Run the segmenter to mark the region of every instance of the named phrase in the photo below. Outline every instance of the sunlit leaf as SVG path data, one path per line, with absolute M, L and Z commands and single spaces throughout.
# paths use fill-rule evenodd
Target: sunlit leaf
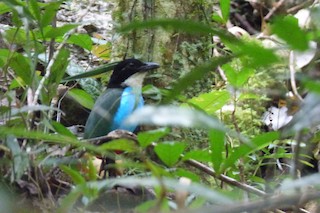
M 222 68 L 225 72 L 228 82 L 233 86 L 237 88 L 241 87 L 242 86 L 248 81 L 249 77 L 253 75 L 254 73 L 254 69 L 250 68 L 242 67 L 243 66 L 238 67 L 234 67 L 233 64 L 228 63 L 223 65 Z
M 287 42 L 288 45 L 293 49 L 302 51 L 307 49 L 308 47 L 308 40 L 306 32 L 305 32 L 299 27 L 298 23 L 298 19 L 290 15 L 287 16 L 282 18 L 276 18 L 271 26 L 271 28 L 272 32 L 279 36 L 282 39 Z
M 3 14 L 11 11 L 10 7 L 5 4 L 1 2 L 0 5 L 0 14 Z
M 226 43 L 227 47 L 231 49 L 233 53 L 239 55 L 239 58 L 243 64 L 244 67 L 249 68 L 253 68 L 264 67 L 270 65 L 279 61 L 278 57 L 276 55 L 272 49 L 269 49 L 265 48 L 256 41 L 246 41 L 248 42 L 244 42 L 241 44 L 234 44 Z
M 73 44 L 77 45 L 89 51 L 91 51 L 92 47 L 92 41 L 90 36 L 86 34 L 72 34 L 69 38 L 67 42 Z
M 220 0 L 220 7 L 222 15 L 222 17 L 225 23 L 228 21 L 230 12 L 230 0 Z
M 193 104 L 207 112 L 209 114 L 213 114 L 218 110 L 222 108 L 230 99 L 230 93 L 227 91 L 212 91 L 208 93 L 203 93 L 198 96 L 191 99 L 188 102 Z
M 111 57 L 111 49 L 112 51 L 111 44 L 109 43 L 106 44 L 98 45 L 93 46 L 92 51 L 93 54 L 98 57 L 107 61 L 109 61 Z
M 112 151 L 121 151 L 132 152 L 137 150 L 137 145 L 134 141 L 125 139 L 117 139 L 103 144 L 99 146 L 99 149 L 103 150 Z

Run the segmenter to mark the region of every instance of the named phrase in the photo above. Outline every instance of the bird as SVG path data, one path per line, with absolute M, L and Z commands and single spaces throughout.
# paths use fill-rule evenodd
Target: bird
M 125 122 L 128 117 L 137 109 L 142 107 L 144 104 L 144 100 L 142 96 L 142 86 L 144 78 L 148 71 L 159 68 L 159 64 L 154 62 L 143 62 L 137 59 L 132 58 L 130 59 L 126 59 L 118 63 L 114 68 L 113 72 L 110 77 L 106 90 L 98 97 L 90 113 L 85 125 L 84 139 L 90 139 L 108 135 L 111 132 L 115 130 L 125 130 L 133 133 L 137 128 L 137 125 L 127 124 Z M 115 164 L 115 157 L 105 156 L 103 159 L 100 167 L 99 176 L 103 170 L 104 172 L 103 178 L 105 178 L 107 172 L 109 177 L 116 177 L 119 171 L 111 166 Z M 115 151 L 116 154 L 120 154 L 120 151 Z
M 105 91 L 97 99 L 90 113 L 85 125 L 84 139 L 88 139 L 107 135 L 110 132 L 117 129 L 126 130 L 132 132 L 137 128 L 137 125 L 127 124 L 124 122 L 134 111 L 144 105 L 144 100 L 141 93 L 143 80 L 147 73 L 147 71 L 153 70 L 159 68 L 159 64 L 154 62 L 143 62 L 137 59 L 131 58 L 130 59 L 126 59 L 120 62 L 115 66 Z

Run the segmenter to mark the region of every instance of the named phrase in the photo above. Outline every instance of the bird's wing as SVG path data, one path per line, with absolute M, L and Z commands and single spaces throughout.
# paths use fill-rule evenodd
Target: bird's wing
M 84 138 L 92 138 L 107 135 L 110 131 L 114 130 L 112 128 L 112 123 L 114 118 L 113 116 L 117 111 L 120 104 L 121 94 L 122 96 L 123 89 L 107 89 L 104 93 L 100 95 L 95 104 L 87 120 L 86 125 L 84 136 Z

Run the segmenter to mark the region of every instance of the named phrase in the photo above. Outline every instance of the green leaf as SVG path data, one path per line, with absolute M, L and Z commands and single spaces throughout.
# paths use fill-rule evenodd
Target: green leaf
M 203 110 L 209 114 L 213 114 L 218 110 L 222 108 L 230 99 L 230 93 L 227 91 L 212 91 L 208 93 L 203 93 L 201 94 L 197 97 L 195 97 L 189 100 L 188 103 L 195 105 Z
M 150 106 L 143 106 L 145 107 L 135 110 L 134 113 L 126 120 L 127 124 L 141 124 L 150 125 L 167 126 L 171 126 L 178 127 L 176 126 L 191 128 L 218 129 L 222 131 L 226 131 L 227 130 L 224 126 L 220 121 L 202 112 L 193 109 L 173 106 L 162 106 L 158 107 Z
M 185 144 L 180 142 L 166 142 L 158 144 L 157 144 L 154 149 L 157 155 L 167 166 L 171 167 L 175 165 L 178 161 L 180 158 L 180 156 L 183 152 L 185 148 Z
M 228 63 L 223 65 L 222 68 L 224 70 L 227 77 L 229 83 L 233 86 L 237 88 L 243 86 L 254 73 L 254 69 L 250 68 L 247 68 L 240 65 L 234 68 L 233 64 Z
M 68 90 L 68 95 L 69 95 L 85 108 L 92 109 L 94 105 L 94 101 L 90 94 L 89 94 L 85 91 L 81 89 L 74 88 L 70 90 Z
M 40 26 L 43 27 L 44 27 L 50 24 L 55 16 L 62 2 L 63 1 L 54 1 L 49 3 L 45 6 L 43 7 L 44 11 L 41 17 Z
M 216 130 L 210 130 L 209 133 L 209 138 L 211 154 L 211 159 L 214 169 L 218 172 L 220 171 L 220 167 L 222 164 L 223 157 L 223 153 L 225 146 L 225 132 L 220 131 Z
M 53 126 L 55 131 L 59 134 L 70 137 L 74 137 L 76 140 L 76 136 L 72 133 L 71 133 L 69 129 L 68 129 L 63 125 L 60 123 L 53 121 L 51 123 L 52 127 Z
M 175 172 L 174 170 L 174 174 L 180 177 L 184 177 L 188 178 L 194 182 L 198 182 L 200 181 L 200 177 L 194 173 L 190 171 L 180 168 L 178 168 Z
M 213 21 L 220 23 L 223 23 L 221 24 L 225 23 L 225 22 L 219 14 L 215 13 L 216 14 L 213 14 L 211 18 L 212 18 Z
M 9 65 L 15 72 L 27 85 L 31 85 L 33 78 L 33 73 L 31 69 L 31 62 L 29 58 L 19 53 L 15 53 L 11 60 Z
M 269 66 L 269 65 L 279 61 L 278 57 L 275 54 L 273 50 L 265 48 L 259 43 L 256 41 L 248 41 L 250 42 L 245 42 L 234 45 L 235 44 L 226 43 L 226 44 L 238 57 L 241 60 L 243 67 L 250 68 L 255 68 Z
M 37 21 L 40 21 L 41 17 L 40 8 L 37 1 L 35 0 L 30 0 L 30 4 L 28 5 L 30 5 L 30 9 L 32 13 L 35 17 Z
M 222 15 L 223 21 L 224 19 L 224 23 L 226 23 L 228 21 L 230 12 L 230 0 L 220 0 L 220 7 Z
M 93 165 L 93 160 L 88 160 L 88 176 L 90 181 L 94 181 L 97 180 L 98 177 L 97 176 L 98 173 L 96 168 L 94 164 Z
M 137 145 L 134 141 L 125 139 L 117 139 L 103 144 L 99 146 L 100 151 L 101 150 L 114 151 L 121 151 L 132 152 L 137 151 Z
M 65 73 L 66 69 L 68 65 L 68 61 L 70 53 L 69 50 L 62 48 L 59 53 L 51 69 L 51 73 L 49 77 L 49 84 L 50 84 L 54 83 L 58 85 L 60 82 Z
M 0 126 L 0 138 L 6 137 L 10 135 L 13 135 L 18 138 L 23 138 L 36 140 L 40 140 L 49 143 L 53 143 L 51 142 L 57 143 L 63 145 L 71 145 L 71 146 L 84 148 L 98 154 L 103 154 L 103 152 L 96 146 L 77 139 L 76 138 L 58 134 L 51 134 L 39 131 L 30 131 L 23 128 L 14 127 L 10 127 Z
M 93 43 L 90 36 L 86 34 L 73 34 L 69 37 L 68 42 L 69 43 L 74 44 L 79 46 L 89 51 L 93 50 L 92 49 L 92 43 Z
M 21 20 L 22 18 L 26 18 L 31 22 L 32 22 L 36 19 L 34 17 L 27 6 L 26 7 L 26 3 L 22 1 L 10 0 L 3 0 L 1 1 L 5 3 L 10 7 L 11 7 L 13 14 L 13 22 L 14 22 L 16 26 L 20 26 L 22 24 Z
M 183 160 L 187 160 L 191 159 L 203 162 L 211 162 L 211 155 L 208 150 L 194 150 L 190 151 L 186 153 L 185 154 L 183 158 Z
M 82 174 L 80 172 L 68 167 L 64 165 L 60 165 L 60 169 L 65 173 L 69 175 L 74 183 L 77 184 L 82 184 L 86 183 L 86 181 Z
M 22 28 L 17 28 L 13 27 L 5 31 L 5 38 L 7 39 L 8 43 L 13 43 L 23 45 L 25 45 L 27 41 L 26 34 L 25 30 L 21 29 Z
M 307 49 L 308 49 L 308 40 L 306 32 L 305 32 L 299 27 L 298 23 L 298 19 L 290 15 L 280 18 L 276 18 L 274 22 L 271 26 L 271 29 L 273 33 L 277 35 L 282 39 L 287 42 L 287 43 L 292 49 L 297 50 L 303 51 Z
M 11 11 L 11 8 L 5 4 L 1 2 L 0 5 L 0 15 Z
M 77 27 L 79 25 L 73 24 L 67 24 L 63 25 L 64 26 L 54 28 L 49 26 L 45 28 L 45 36 L 43 37 L 48 38 L 55 38 L 60 37 L 64 35 L 71 30 Z
M 307 91 L 310 91 L 320 94 L 320 81 L 315 79 L 311 79 L 305 78 L 301 80 L 303 81 L 302 82 L 305 88 L 309 90 Z
M 222 167 L 221 171 L 223 171 L 236 163 L 240 158 L 248 155 L 253 152 L 261 149 L 267 146 L 273 141 L 279 139 L 281 133 L 277 132 L 269 132 L 257 136 L 251 140 L 251 143 L 243 144 L 233 150 L 233 151 L 230 155 L 225 161 Z
M 24 173 L 29 167 L 29 159 L 28 154 L 25 152 L 26 151 L 21 149 L 18 141 L 17 138 L 12 135 L 8 135 L 6 138 L 6 144 L 9 149 L 10 149 L 12 157 L 13 157 L 13 171 L 11 179 L 12 181 L 17 180 L 19 180 Z
M 9 56 L 10 56 L 11 52 L 7 49 L 0 49 L 0 67 L 3 67 L 7 61 Z
M 141 147 L 145 147 L 149 146 L 152 142 L 156 142 L 161 138 L 167 135 L 170 131 L 170 129 L 168 128 L 162 128 L 154 130 L 153 130 L 141 132 L 138 133 L 137 138 L 139 143 Z
M 198 66 L 193 69 L 183 77 L 180 79 L 178 81 L 172 88 L 167 96 L 163 101 L 165 104 L 171 101 L 176 98 L 175 97 L 179 96 L 182 91 L 194 85 L 194 82 L 204 77 L 208 72 L 212 72 L 214 70 L 220 65 L 224 64 L 230 61 L 232 57 L 218 57 L 213 59 L 208 62 L 205 63 Z
M 63 82 L 75 80 L 85 78 L 91 77 L 105 73 L 109 71 L 112 71 L 115 65 L 119 63 L 120 62 L 113 62 L 93 69 L 86 72 L 85 72 L 75 75 L 67 77 L 63 80 Z

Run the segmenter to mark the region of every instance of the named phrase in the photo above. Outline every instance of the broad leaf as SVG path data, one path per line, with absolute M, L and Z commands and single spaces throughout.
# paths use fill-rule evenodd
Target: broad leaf
M 186 160 L 191 159 L 203 162 L 211 162 L 211 155 L 208 150 L 194 150 L 190 151 L 184 154 L 183 160 Z
M 210 130 L 209 132 L 209 136 L 211 155 L 211 161 L 213 164 L 213 168 L 218 172 L 220 171 L 220 167 L 222 164 L 223 157 L 223 153 L 225 146 L 225 132 L 220 131 L 216 130 Z
M 92 41 L 90 36 L 86 34 L 72 34 L 69 38 L 67 42 L 73 44 L 77 45 L 89 51 L 93 50 L 92 49 Z
M 134 141 L 125 139 L 118 139 L 105 143 L 100 146 L 99 147 L 100 150 L 113 151 L 122 151 L 133 152 L 137 150 L 137 145 Z
M 241 144 L 239 147 L 235 148 L 228 158 L 225 161 L 222 167 L 221 171 L 223 171 L 233 165 L 242 157 L 244 157 L 253 152 L 261 149 L 267 146 L 273 141 L 279 139 L 280 135 L 278 132 L 269 132 L 257 136 L 251 140 L 251 143 Z
M 141 132 L 138 133 L 137 138 L 139 143 L 141 147 L 146 147 L 152 143 L 152 142 L 156 142 L 161 138 L 165 136 L 170 132 L 169 128 L 161 128 L 159 129 L 153 130 Z
M 163 142 L 165 143 L 160 143 L 155 146 L 154 150 L 157 155 L 161 160 L 163 162 L 168 166 L 171 167 L 175 165 L 178 161 L 185 148 L 185 144 L 180 142 Z
M 195 97 L 189 100 L 188 103 L 195 105 L 203 110 L 209 114 L 213 114 L 218 110 L 222 108 L 230 99 L 230 93 L 227 91 L 212 91 L 208 93 L 203 93 L 201 94 L 197 97 Z
M 31 85 L 33 79 L 33 75 L 34 75 L 31 69 L 31 62 L 29 58 L 18 53 L 15 53 L 10 62 L 9 66 L 14 70 L 17 75 L 18 76 L 22 78 L 23 80 L 27 85 Z
M 85 91 L 81 89 L 73 88 L 74 89 L 68 90 L 68 95 L 69 95 L 84 107 L 90 109 L 92 109 L 94 105 L 94 101 L 90 94 L 89 94 Z
M 220 7 L 222 15 L 222 17 L 225 23 L 228 21 L 230 12 L 230 0 L 220 0 Z
M 288 45 L 293 49 L 302 51 L 307 49 L 308 47 L 308 40 L 306 32 L 305 32 L 299 27 L 298 23 L 298 19 L 290 15 L 287 16 L 282 18 L 277 18 L 271 26 L 271 28 L 272 32 L 279 36 L 282 39 L 287 42 Z

